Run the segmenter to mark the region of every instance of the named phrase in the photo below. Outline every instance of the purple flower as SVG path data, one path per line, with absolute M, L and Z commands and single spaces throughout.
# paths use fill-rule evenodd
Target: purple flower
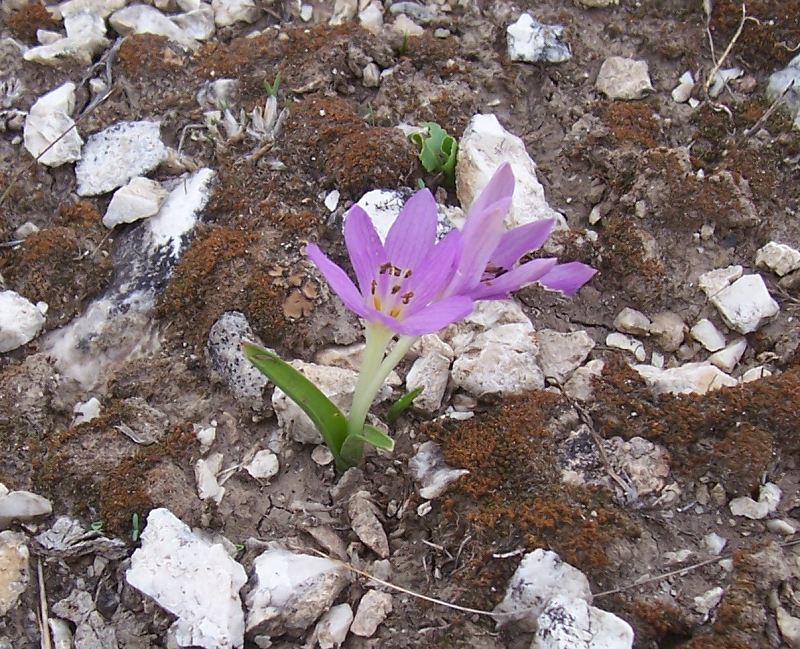
M 580 262 L 557 263 L 556 258 L 540 258 L 517 264 L 523 256 L 540 248 L 548 237 L 555 223 L 554 219 L 540 220 L 506 231 L 503 222 L 510 207 L 514 188 L 514 177 L 509 163 L 503 163 L 469 209 L 463 229 L 463 250 L 460 263 L 447 291 L 448 295 L 467 295 L 474 300 L 505 299 L 514 291 L 527 284 L 537 282 L 549 289 L 572 295 L 595 274 L 596 270 Z
M 377 322 L 402 335 L 418 336 L 436 331 L 467 316 L 473 310 L 473 298 L 458 294 L 445 296 L 444 292 L 452 280 L 461 259 L 463 234 L 455 229 L 436 244 L 437 210 L 435 201 L 429 190 L 420 190 L 406 202 L 382 244 L 369 216 L 360 206 L 354 205 L 347 214 L 344 229 L 344 238 L 358 283 L 358 289 L 344 271 L 323 254 L 316 244 L 308 244 L 306 254 L 315 263 L 347 307 L 369 322 Z
M 507 299 L 512 292 L 529 283 L 538 282 L 546 288 L 572 295 L 595 274 L 596 270 L 579 262 L 558 264 L 556 258 L 541 258 L 519 263 L 525 255 L 540 248 L 554 226 L 554 219 L 540 220 L 506 231 L 503 224 L 514 190 L 514 176 L 508 163 L 500 167 L 469 210 L 463 229 L 450 232 L 436 244 L 437 212 L 435 200 L 428 190 L 417 191 L 406 203 L 382 244 L 369 216 L 360 206 L 354 205 L 347 214 L 344 229 L 345 242 L 358 283 L 358 288 L 342 269 L 323 254 L 316 244 L 309 244 L 305 250 L 346 306 L 369 322 L 376 322 L 399 334 L 413 336 L 434 332 L 465 317 L 472 311 L 474 300 Z

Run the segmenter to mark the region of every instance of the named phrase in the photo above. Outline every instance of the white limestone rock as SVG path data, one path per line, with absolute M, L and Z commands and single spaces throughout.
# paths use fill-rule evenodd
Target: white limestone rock
M 692 608 L 703 617 L 704 620 L 707 620 L 712 610 L 716 608 L 723 596 L 725 590 L 721 587 L 715 587 L 708 590 L 702 594 L 693 598 L 693 603 Z
M 647 62 L 616 56 L 611 56 L 605 60 L 601 66 L 596 82 L 596 88 L 610 99 L 631 100 L 641 99 L 654 90 L 650 80 Z
M 761 276 L 757 274 L 742 276 L 726 288 L 713 295 L 710 299 L 728 326 L 742 334 L 754 332 L 768 319 L 778 314 L 779 306 L 771 296 Z
M 377 515 L 375 507 L 371 501 L 367 491 L 358 491 L 349 499 L 347 510 L 351 526 L 356 535 L 362 542 L 382 559 L 388 558 L 390 551 L 388 538 Z
M 41 46 L 31 48 L 23 55 L 25 60 L 52 66 L 62 65 L 64 60 L 71 60 L 81 65 L 90 65 L 95 55 L 109 46 L 109 41 L 106 37 L 106 29 L 104 17 L 96 8 L 87 6 L 82 9 L 78 4 L 62 11 L 66 36 L 62 37 L 60 33 L 41 30 L 37 32 Z
M 275 476 L 278 472 L 280 467 L 278 458 L 272 451 L 266 450 L 260 450 L 254 455 L 253 459 L 244 466 L 247 472 L 254 478 L 260 480 L 268 480 Z
M 698 285 L 704 292 L 709 299 L 730 285 L 741 277 L 743 273 L 743 268 L 739 265 L 732 265 L 727 267 L 715 269 L 702 274 L 698 277 Z
M 414 408 L 426 414 L 432 414 L 441 408 L 443 398 L 445 394 L 449 378 L 450 368 L 454 355 L 452 348 L 433 333 L 422 337 L 420 341 L 421 353 L 410 369 L 406 377 L 406 389 L 410 392 L 422 386 L 422 391 L 413 401 Z
M 254 562 L 255 584 L 246 596 L 247 618 L 246 627 L 249 634 L 273 637 L 287 633 L 294 635 L 302 633 L 325 611 L 329 609 L 347 582 L 347 573 L 342 563 L 317 556 L 293 553 L 277 543 L 269 543 L 270 548 L 257 557 Z
M 146 121 L 130 122 L 122 121 L 90 136 L 83 148 L 82 157 L 75 170 L 78 183 L 77 193 L 81 196 L 96 196 L 113 190 L 126 184 L 133 178 L 144 175 L 155 168 L 168 157 L 168 150 L 160 138 L 160 122 Z
M 686 330 L 686 326 L 683 320 L 679 315 L 672 312 L 665 311 L 658 313 L 653 317 L 649 330 L 650 335 L 659 347 L 665 352 L 673 352 L 677 350 L 683 342 Z
M 296 360 L 289 363 L 312 382 L 343 411 L 349 411 L 352 403 L 352 398 L 358 376 L 355 371 L 336 367 L 330 367 Z M 320 444 L 323 440 L 318 430 L 301 408 L 277 386 L 272 395 L 272 404 L 279 423 L 289 438 L 301 443 Z M 391 388 L 387 385 L 383 385 L 376 398 L 379 403 L 391 397 Z
M 620 437 L 613 437 L 604 441 L 605 453 L 618 473 L 627 476 L 638 496 L 647 496 L 658 493 L 665 487 L 670 474 L 670 467 L 671 457 L 669 452 L 662 446 L 640 437 L 635 437 L 625 440 Z
M 612 325 L 621 333 L 641 336 L 645 336 L 649 335 L 652 324 L 649 318 L 639 311 L 628 307 L 624 307 L 615 318 Z
M 442 495 L 450 484 L 459 478 L 469 473 L 467 469 L 455 469 L 445 463 L 439 446 L 430 440 L 422 444 L 415 455 L 409 462 L 409 467 L 415 480 L 419 483 L 419 492 L 421 497 L 430 500 L 434 499 Z
M 376 632 L 377 628 L 385 619 L 393 609 L 392 600 L 392 596 L 388 593 L 373 589 L 365 593 L 360 602 L 350 629 L 353 634 L 363 637 L 371 637 Z
M 374 34 L 379 34 L 383 26 L 383 9 L 379 0 L 372 0 L 364 9 L 359 12 L 358 17 L 361 26 L 366 30 Z
M 17 605 L 20 597 L 25 591 L 29 582 L 29 552 L 26 542 L 26 537 L 20 533 L 9 531 L 2 531 L 0 535 L 0 617 L 4 616 Z
M 789 111 L 794 120 L 793 128 L 800 131 L 800 55 L 796 55 L 789 63 L 787 67 L 772 74 L 769 80 L 766 92 L 768 101 L 773 102 L 781 100 Z
M 239 22 L 254 23 L 262 13 L 253 0 L 212 0 L 212 6 L 214 14 L 214 20 L 217 27 L 227 27 Z
M 604 366 L 604 361 L 601 359 L 595 359 L 590 361 L 584 366 L 577 368 L 570 378 L 563 386 L 564 393 L 570 398 L 579 401 L 589 401 L 593 393 L 593 383 L 596 378 L 601 376 Z
M 355 17 L 359 9 L 359 0 L 335 0 L 333 8 L 333 13 L 328 23 L 332 26 L 337 26 L 342 25 Z
M 544 25 L 527 13 L 522 13 L 516 22 L 507 27 L 507 45 L 509 57 L 512 61 L 559 63 L 569 61 L 573 57 L 568 46 L 560 41 L 565 27 L 558 25 Z
M 344 642 L 354 618 L 352 609 L 348 603 L 344 603 L 332 607 L 320 618 L 308 642 L 308 647 L 314 647 L 316 643 L 322 649 L 338 649 Z
M 533 389 L 538 389 L 544 387 L 544 375 L 537 363 L 538 348 L 533 339 L 530 323 L 526 324 L 515 323 L 498 326 L 478 335 L 458 353 L 451 370 L 451 377 L 455 385 L 478 398 L 518 394 Z
M 421 36 L 424 32 L 424 28 L 419 25 L 406 15 L 405 14 L 401 14 L 395 17 L 394 21 L 391 25 L 392 30 L 396 33 L 404 37 L 408 36 L 415 37 Z
M 674 101 L 678 103 L 685 103 L 690 99 L 695 85 L 694 79 L 691 71 L 686 71 L 681 76 L 679 80 L 679 84 L 672 90 L 671 95 Z
M 678 367 L 666 369 L 657 368 L 650 365 L 634 365 L 635 369 L 656 394 L 703 394 L 724 387 L 738 386 L 737 380 L 726 374 L 716 367 L 706 362 L 694 362 Z
M 193 39 L 200 41 L 204 41 L 208 40 L 214 36 L 216 30 L 215 21 L 215 14 L 211 5 L 201 2 L 197 8 L 168 18 L 186 34 Z
M 629 649 L 633 646 L 634 634 L 629 624 L 615 615 L 590 605 L 586 600 L 559 595 L 549 601 L 537 620 L 537 629 L 530 649 Z
M 726 347 L 709 356 L 708 361 L 722 370 L 727 373 L 731 373 L 743 355 L 747 347 L 747 340 L 744 338 L 738 338 Z
M 57 167 L 80 159 L 83 141 L 78 132 L 71 115 L 75 108 L 75 83 L 67 82 L 57 88 L 40 97 L 33 105 L 25 121 L 23 136 L 25 149 L 34 157 L 41 155 L 38 161 L 42 164 L 52 167 Z M 52 147 L 46 150 L 52 143 Z
M 263 404 L 262 393 L 268 382 L 267 377 L 248 361 L 242 353 L 240 345 L 244 340 L 259 342 L 245 316 L 239 312 L 224 312 L 210 329 L 207 348 L 212 367 L 221 376 L 236 399 L 257 409 L 261 408 Z
M 776 619 L 778 628 L 783 639 L 791 649 L 800 649 L 800 618 L 794 617 L 782 606 L 776 607 Z
M 48 9 L 53 11 L 55 17 L 66 17 L 78 13 L 87 13 L 99 16 L 104 19 L 127 4 L 129 0 L 68 0 Z
M 120 224 L 134 222 L 157 214 L 161 206 L 166 199 L 169 193 L 159 182 L 140 176 L 131 179 L 128 184 L 116 191 L 112 197 L 102 221 L 104 226 L 111 229 Z
M 167 16 L 154 7 L 142 4 L 134 4 L 115 11 L 110 17 L 109 21 L 114 30 L 119 34 L 123 36 L 130 34 L 153 34 L 162 36 L 188 50 L 195 50 L 198 46 L 198 42 L 179 27 Z
M 762 365 L 751 368 L 744 372 L 740 378 L 740 383 L 746 383 L 768 377 L 772 375 L 771 371 Z
M 696 323 L 690 330 L 690 333 L 694 339 L 703 345 L 709 352 L 716 352 L 724 347 L 726 343 L 725 337 L 709 319 L 703 318 Z
M 565 228 L 564 216 L 549 206 L 545 197 L 544 188 L 537 178 L 536 165 L 527 152 L 522 139 L 506 130 L 493 114 L 477 114 L 470 120 L 459 143 L 456 170 L 456 180 L 457 194 L 461 205 L 467 210 L 501 164 L 508 161 L 511 165 L 516 183 L 511 207 L 505 221 L 506 228 L 511 228 L 542 219 L 555 218 L 558 225 Z
M 539 349 L 537 361 L 546 379 L 551 379 L 560 385 L 564 384 L 578 367 L 583 363 L 595 346 L 594 340 L 584 331 L 563 333 L 548 329 L 536 331 L 533 338 Z
M 36 305 L 14 291 L 10 290 L 2 290 L 0 294 L 0 353 L 8 352 L 24 345 L 36 338 L 44 326 L 46 306 L 43 302 Z
M 217 505 L 221 502 L 226 490 L 217 482 L 217 477 L 222 467 L 223 455 L 220 453 L 214 453 L 205 458 L 198 459 L 195 465 L 195 478 L 197 485 L 198 496 L 203 500 L 213 500 Z
M 535 631 L 538 627 L 538 618 L 545 610 L 549 602 L 556 597 L 584 600 L 590 605 L 592 600 L 591 589 L 587 578 L 581 571 L 566 563 L 554 552 L 538 549 L 525 555 L 508 584 L 504 598 L 493 610 L 498 627 L 514 622 L 524 631 Z
M 226 649 L 242 647 L 244 640 L 244 617 L 239 594 L 247 579 L 244 569 L 230 557 L 222 544 L 212 544 L 195 535 L 187 526 L 166 509 L 160 508 L 151 511 L 141 538 L 141 547 L 134 552 L 131 558 L 131 566 L 126 573 L 126 579 L 129 584 L 154 600 L 162 607 L 178 618 L 173 627 L 178 644 L 182 646 L 196 646 L 208 649 Z
M 800 251 L 797 250 L 787 245 L 771 241 L 758 250 L 756 254 L 755 263 L 759 266 L 768 268 L 778 276 L 783 276 L 796 270 L 800 269 Z
M 730 512 L 735 516 L 741 516 L 755 520 L 759 520 L 774 512 L 778 506 L 782 495 L 779 487 L 773 483 L 766 483 L 760 487 L 758 502 L 749 497 L 741 497 L 732 499 L 729 503 Z
M 613 332 L 607 335 L 605 342 L 607 346 L 630 352 L 635 357 L 637 361 L 641 362 L 646 359 L 646 351 L 642 342 L 635 338 L 617 332 Z

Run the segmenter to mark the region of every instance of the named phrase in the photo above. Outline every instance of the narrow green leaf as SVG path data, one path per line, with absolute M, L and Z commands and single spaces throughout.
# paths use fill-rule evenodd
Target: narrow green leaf
M 316 386 L 293 367 L 269 351 L 255 344 L 246 342 L 241 345 L 244 356 L 258 369 L 287 394 L 309 417 L 322 435 L 338 462 L 342 446 L 347 436 L 347 424 L 346 419 L 338 407 L 325 396 Z
M 401 414 L 407 410 L 411 405 L 413 401 L 423 390 L 425 386 L 420 386 L 415 389 L 403 395 L 395 401 L 389 409 L 386 416 L 387 421 L 390 425 L 394 424 Z
M 393 451 L 395 444 L 394 440 L 378 428 L 377 428 L 366 423 L 361 432 L 350 434 L 345 440 L 342 446 L 341 451 L 342 460 L 349 466 L 355 466 L 360 463 L 363 453 L 363 448 L 365 443 L 384 450 Z

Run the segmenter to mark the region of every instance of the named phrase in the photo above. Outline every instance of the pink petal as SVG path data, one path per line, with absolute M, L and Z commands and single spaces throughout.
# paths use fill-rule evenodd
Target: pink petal
M 418 336 L 435 332 L 452 323 L 461 320 L 472 312 L 474 305 L 472 300 L 465 296 L 453 296 L 436 302 L 412 315 L 398 322 L 393 328 L 400 334 Z
M 405 313 L 410 315 L 425 307 L 432 300 L 440 296 L 451 280 L 461 256 L 463 236 L 459 230 L 452 230 L 436 245 L 414 271 L 402 291 L 414 292 L 413 299 Z
M 380 266 L 386 262 L 386 253 L 369 215 L 359 205 L 353 205 L 348 212 L 344 225 L 344 236 L 349 256 L 355 272 L 361 292 L 365 295 L 369 294 L 372 280 L 376 278 Z
M 557 258 L 544 258 L 530 261 L 492 280 L 482 282 L 469 296 L 476 300 L 503 299 L 508 297 L 510 293 L 547 275 L 557 264 Z
M 437 206 L 434 198 L 429 190 L 424 189 L 414 193 L 406 202 L 388 233 L 385 242 L 385 249 L 388 260 L 400 269 L 414 269 L 429 252 L 435 243 L 437 224 Z
M 539 249 L 547 239 L 555 223 L 555 219 L 543 219 L 517 227 L 505 233 L 502 237 L 493 256 L 489 262 L 498 268 L 511 269 L 518 260 L 525 254 Z
M 490 180 L 470 207 L 467 216 L 467 220 L 474 216 L 483 212 L 492 205 L 502 201 L 506 201 L 510 204 L 512 196 L 514 191 L 515 181 L 512 169 L 510 163 L 503 163 L 495 172 Z
M 575 294 L 579 288 L 587 282 L 595 275 L 597 271 L 591 267 L 580 262 L 570 262 L 557 265 L 538 281 L 541 285 L 548 289 L 559 291 L 570 296 Z
M 370 318 L 371 314 L 364 304 L 364 300 L 361 294 L 345 272 L 322 252 L 316 244 L 308 244 L 305 250 L 306 254 L 322 273 L 332 288 L 350 310 L 365 318 Z

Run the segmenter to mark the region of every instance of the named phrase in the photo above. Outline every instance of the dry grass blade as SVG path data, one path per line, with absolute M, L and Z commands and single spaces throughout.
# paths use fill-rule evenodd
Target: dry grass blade
M 39 589 L 40 603 L 40 614 L 39 618 L 40 636 L 40 649 L 52 649 L 52 644 L 49 625 L 49 617 L 47 599 L 42 567 L 41 559 L 37 559 L 37 572 Z

